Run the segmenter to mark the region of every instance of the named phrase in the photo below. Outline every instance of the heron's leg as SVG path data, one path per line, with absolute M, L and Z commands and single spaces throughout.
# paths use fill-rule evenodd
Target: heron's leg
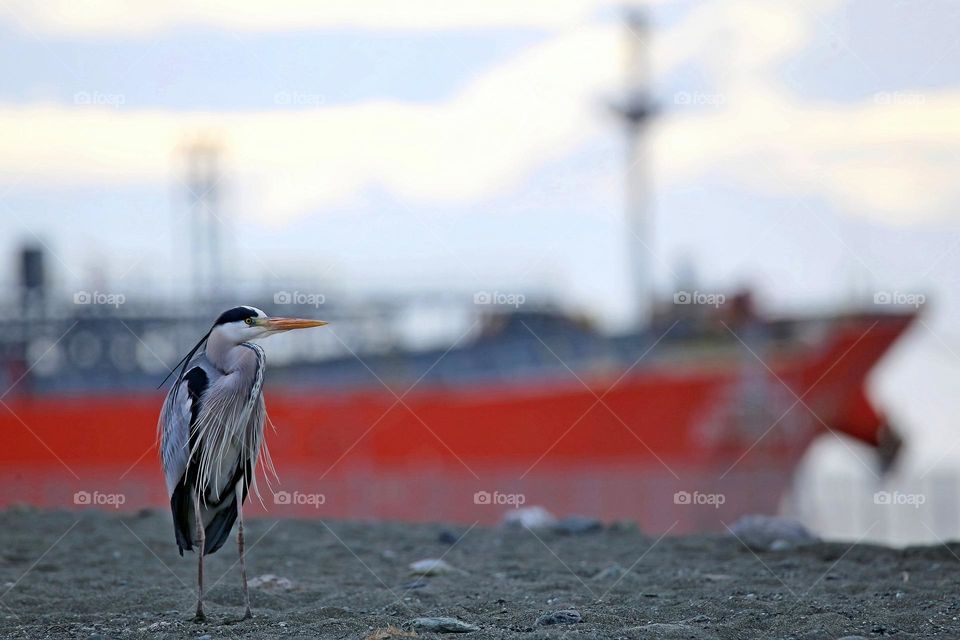
M 248 585 L 245 563 L 244 536 L 242 508 L 243 498 L 243 479 L 236 485 L 236 498 L 238 514 L 238 534 L 237 539 L 238 543 L 239 559 L 243 593 L 245 605 L 245 611 L 243 619 L 247 619 L 252 618 Z
M 205 539 L 205 532 L 200 507 L 200 497 L 199 492 L 196 492 L 194 498 L 194 512 L 195 516 L 198 556 L 198 596 L 196 612 L 194 620 L 200 622 L 205 620 L 205 616 L 203 606 L 203 586 Z

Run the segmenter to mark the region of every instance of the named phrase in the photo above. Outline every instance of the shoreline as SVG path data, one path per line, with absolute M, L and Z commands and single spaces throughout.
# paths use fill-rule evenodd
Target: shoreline
M 239 623 L 241 596 L 234 539 L 208 559 L 207 599 L 209 622 L 197 625 L 190 620 L 194 600 L 195 556 L 178 557 L 168 513 L 156 510 L 110 513 L 95 510 L 75 512 L 14 508 L 0 512 L 0 540 L 4 549 L 0 570 L 5 595 L 0 598 L 0 636 L 7 638 L 61 638 L 302 637 L 363 638 L 390 627 L 428 637 L 444 637 L 409 623 L 422 617 L 450 617 L 478 629 L 458 636 L 472 638 L 604 637 L 674 639 L 886 637 L 911 638 L 960 638 L 960 544 L 900 548 L 822 541 L 784 551 L 752 551 L 733 536 L 718 534 L 654 537 L 626 523 L 576 535 L 474 526 L 254 518 L 247 522 L 248 572 L 251 579 L 273 574 L 251 590 L 255 619 Z M 411 562 L 442 558 L 452 569 L 433 576 L 412 575 Z M 570 624 L 538 625 L 538 618 L 576 609 L 581 620 Z

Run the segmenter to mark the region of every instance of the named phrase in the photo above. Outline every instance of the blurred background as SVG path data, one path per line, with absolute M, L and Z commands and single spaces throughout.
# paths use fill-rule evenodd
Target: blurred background
M 720 530 L 745 512 L 788 512 L 825 537 L 893 543 L 934 542 L 960 537 L 960 395 L 958 175 L 960 167 L 960 5 L 949 0 L 661 1 L 630 5 L 600 0 L 501 2 L 232 2 L 2 2 L 0 6 L 0 335 L 1 502 L 62 506 L 140 506 L 166 503 L 154 443 L 161 380 L 222 310 L 240 304 L 332 321 L 331 329 L 269 339 L 268 403 L 276 430 L 267 435 L 281 482 L 261 487 L 269 514 L 494 522 L 519 505 L 610 520 L 631 518 L 650 531 Z

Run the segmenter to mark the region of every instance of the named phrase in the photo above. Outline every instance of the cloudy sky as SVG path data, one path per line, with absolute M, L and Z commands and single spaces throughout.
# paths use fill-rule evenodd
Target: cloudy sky
M 204 0 L 149 2 L 52 0 L 41 3 L 0 0 L 0 251 L 8 257 L 22 241 L 41 242 L 50 248 L 55 279 L 67 290 L 99 286 L 118 291 L 175 291 L 184 284 L 186 240 L 181 148 L 196 135 L 215 136 L 226 148 L 224 188 L 232 278 L 280 289 L 293 280 L 348 289 L 446 288 L 546 293 L 613 323 L 629 312 L 626 239 L 622 216 L 624 134 L 606 106 L 621 86 L 630 38 L 620 20 L 622 3 L 593 0 L 276 1 Z M 713 0 L 664 2 L 647 3 L 652 26 L 653 93 L 661 111 L 647 138 L 655 222 L 650 238 L 657 285 L 666 294 L 692 263 L 703 291 L 750 285 L 769 310 L 822 310 L 871 298 L 877 290 L 924 294 L 932 301 L 924 325 L 878 384 L 889 405 L 915 422 L 945 421 L 944 411 L 924 416 L 916 395 L 952 396 L 960 356 L 958 281 L 960 254 L 957 213 L 960 202 L 960 4 L 949 0 Z M 15 276 L 11 257 L 1 264 L 0 282 Z

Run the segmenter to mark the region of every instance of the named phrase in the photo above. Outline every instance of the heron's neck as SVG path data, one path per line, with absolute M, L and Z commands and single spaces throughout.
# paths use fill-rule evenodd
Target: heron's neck
M 242 368 L 245 360 L 250 351 L 246 348 L 241 346 L 214 331 L 208 338 L 205 350 L 207 358 L 212 364 L 225 373 L 232 373 Z

